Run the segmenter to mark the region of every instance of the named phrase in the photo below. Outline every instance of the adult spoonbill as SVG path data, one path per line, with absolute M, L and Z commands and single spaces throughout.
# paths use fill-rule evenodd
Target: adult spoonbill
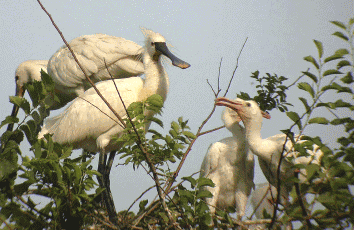
M 280 157 L 283 151 L 283 146 L 286 141 L 284 154 L 285 158 L 282 162 L 280 169 L 280 180 L 283 181 L 280 192 L 282 197 L 288 200 L 288 196 L 292 188 L 293 184 L 286 180 L 294 175 L 294 169 L 291 167 L 296 164 L 318 164 L 323 153 L 317 145 L 314 145 L 313 151 L 308 150 L 309 156 L 304 156 L 298 157 L 298 152 L 294 151 L 293 145 L 291 141 L 287 139 L 285 134 L 279 134 L 266 139 L 262 139 L 260 132 L 262 124 L 262 116 L 266 118 L 270 118 L 269 114 L 262 112 L 255 101 L 245 101 L 239 98 L 234 101 L 224 98 L 218 98 L 216 105 L 226 106 L 236 111 L 242 120 L 245 126 L 246 139 L 252 152 L 258 156 L 261 169 L 270 184 L 277 188 L 277 173 Z M 304 181 L 306 177 L 305 178 L 306 171 L 301 171 L 300 178 L 299 176 L 300 181 Z M 298 139 L 297 135 L 294 140 Z
M 111 117 L 115 117 L 92 87 L 79 98 L 76 98 L 70 106 L 63 112 L 57 116 L 46 120 L 44 126 L 39 134 L 39 138 L 42 138 L 44 134 L 51 133 L 54 141 L 63 144 L 72 144 L 75 149 L 82 148 L 90 152 L 100 152 L 98 170 L 103 175 L 97 178 L 101 187 L 106 188 L 103 195 L 107 206 L 114 207 L 112 198 L 109 193 L 109 188 L 105 182 L 109 176 L 109 172 L 107 172 L 104 158 L 108 152 L 118 150 L 121 146 L 110 140 L 113 136 L 122 134 L 124 129 L 119 125 L 119 121 L 114 121 L 101 112 L 101 110 Z M 162 65 L 162 54 L 171 60 L 173 65 L 183 69 L 188 68 L 189 64 L 179 59 L 170 52 L 167 47 L 163 36 L 150 30 L 142 29 L 146 38 L 144 51 L 142 55 L 145 72 L 145 79 L 138 77 L 134 77 L 114 80 L 126 106 L 128 106 L 133 102 L 142 101 L 154 94 L 160 94 L 165 101 L 167 95 L 169 84 L 168 76 Z M 126 113 L 121 102 L 118 97 L 113 81 L 107 80 L 96 84 L 97 88 L 121 117 L 126 117 Z M 151 116 L 154 114 L 150 111 L 146 115 Z M 93 105 L 97 106 L 100 110 L 94 107 Z
M 216 187 L 206 187 L 213 194 L 213 198 L 207 198 L 206 201 L 208 203 L 211 213 L 215 214 L 215 208 L 226 210 L 229 207 L 235 207 L 240 220 L 244 214 L 248 198 L 254 185 L 253 181 L 254 175 L 254 156 L 249 151 L 248 144 L 245 138 L 245 130 L 239 123 L 241 120 L 236 112 L 229 108 L 225 108 L 222 115 L 222 119 L 226 127 L 233 135 L 214 143 L 210 146 L 203 160 L 201 167 L 200 177 L 205 177 L 211 179 L 214 183 Z
M 31 82 L 34 80 L 39 81 L 41 81 L 41 69 L 42 69 L 47 72 L 47 66 L 48 60 L 27 60 L 29 61 L 22 62 L 17 68 L 15 72 L 16 93 L 15 94 L 16 96 L 23 97 L 25 92 L 24 84 Z M 16 105 L 14 105 L 13 108 L 11 115 L 12 117 L 16 117 L 20 108 Z M 12 131 L 14 126 L 14 124 L 12 123 L 8 125 L 7 129 L 8 131 Z
M 143 47 L 133 42 L 120 37 L 111 36 L 103 34 L 96 34 L 92 35 L 86 35 L 76 38 L 69 42 L 70 47 L 72 48 L 80 63 L 93 82 L 110 79 L 105 65 L 105 61 L 113 78 L 124 78 L 134 76 L 138 76 L 144 73 L 144 67 L 141 59 L 143 51 Z M 16 96 L 22 97 L 24 93 L 24 84 L 34 80 L 41 81 L 40 69 L 44 69 L 51 76 L 55 84 L 55 90 L 60 99 L 59 103 L 53 100 L 49 110 L 59 109 L 78 96 L 83 94 L 85 90 L 91 87 L 80 68 L 78 66 L 66 45 L 64 45 L 50 58 L 49 62 L 45 60 L 32 60 L 26 61 L 20 64 L 16 71 Z M 11 116 L 16 117 L 19 109 L 15 104 Z M 13 130 L 13 124 L 10 123 L 7 130 Z
M 84 35 L 76 38 L 68 43 L 74 52 L 80 63 L 92 81 L 96 82 L 110 79 L 111 78 L 107 70 L 106 65 L 113 78 L 122 78 L 138 76 L 144 73 L 144 66 L 142 62 L 142 56 L 145 49 L 134 42 L 118 37 L 102 34 L 96 34 L 92 35 Z M 84 74 L 77 64 L 67 46 L 63 45 L 50 59 L 47 67 L 48 73 L 52 78 L 56 85 L 56 89 L 65 94 L 75 96 L 84 94 L 84 91 L 91 87 Z

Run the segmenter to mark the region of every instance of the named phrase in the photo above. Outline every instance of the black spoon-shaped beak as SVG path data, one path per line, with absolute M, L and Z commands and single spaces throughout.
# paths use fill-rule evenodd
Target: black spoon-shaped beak
M 190 64 L 178 58 L 169 51 L 165 42 L 155 42 L 155 49 L 157 50 L 167 57 L 171 60 L 173 65 L 180 68 L 185 69 L 191 66 L 190 65 Z

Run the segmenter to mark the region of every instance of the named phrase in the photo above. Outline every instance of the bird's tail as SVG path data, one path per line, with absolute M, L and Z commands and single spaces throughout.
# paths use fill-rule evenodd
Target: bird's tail
M 55 133 L 55 131 L 63 118 L 66 114 L 65 112 L 51 118 L 47 118 L 44 123 L 44 125 L 41 130 L 38 134 L 38 139 L 42 139 L 43 138 L 45 134 L 51 134 Z

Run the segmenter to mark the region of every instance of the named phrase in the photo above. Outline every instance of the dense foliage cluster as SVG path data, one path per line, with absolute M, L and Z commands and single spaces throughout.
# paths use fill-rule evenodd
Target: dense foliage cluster
M 159 192 L 159 197 L 150 203 L 146 200 L 139 201 L 139 212 L 134 213 L 127 209 L 118 212 L 119 223 L 115 225 L 108 220 L 105 212 L 98 202 L 102 191 L 94 180 L 94 176 L 99 174 L 91 165 L 92 156 L 84 154 L 76 158 L 72 157 L 72 147 L 59 145 L 53 142 L 50 135 L 46 135 L 44 140 L 38 140 L 37 135 L 44 118 L 49 115 L 47 109 L 51 100 L 62 100 L 54 91 L 54 85 L 50 77 L 42 70 L 42 81 L 27 84 L 26 88 L 31 98 L 31 103 L 24 98 L 10 97 L 11 103 L 16 104 L 25 112 L 25 118 L 20 122 L 18 118 L 8 117 L 2 121 L 1 126 L 11 123 L 18 123 L 17 128 L 13 131 L 6 131 L 1 137 L 0 172 L 0 226 L 5 229 L 72 229 L 105 228 L 166 229 L 170 228 L 187 229 L 230 228 L 238 225 L 247 226 L 247 221 L 241 223 L 230 216 L 236 210 L 217 211 L 215 216 L 211 215 L 203 198 L 212 196 L 210 192 L 201 189 L 206 186 L 215 186 L 211 180 L 203 178 L 197 178 L 193 175 L 181 178 L 181 182 L 177 183 L 178 174 L 193 145 L 200 135 L 205 121 L 194 135 L 183 118 L 172 122 L 168 134 L 162 135 L 161 130 L 145 129 L 147 122 L 154 122 L 163 128 L 163 122 L 156 117 L 150 118 L 144 115 L 149 110 L 160 113 L 163 105 L 161 96 L 153 95 L 145 101 L 131 104 L 128 109 L 129 116 L 124 119 L 127 127 L 124 135 L 114 138 L 123 145 L 117 154 L 125 160 L 125 167 L 144 167 L 156 183 L 155 187 Z M 307 154 L 306 149 L 311 149 L 313 144 L 318 145 L 324 153 L 320 165 L 294 165 L 298 169 L 305 168 L 307 172 L 307 183 L 300 184 L 296 175 L 291 179 L 296 185 L 291 194 L 290 205 L 283 207 L 279 203 L 276 215 L 270 213 L 272 223 L 267 227 L 297 222 L 296 228 L 326 229 L 343 229 L 354 224 L 354 196 L 352 191 L 354 183 L 354 119 L 351 115 L 354 109 L 353 100 L 354 38 L 353 31 L 354 19 L 350 19 L 347 24 L 336 21 L 332 22 L 340 30 L 333 34 L 344 41 L 347 48 L 340 48 L 332 55 L 324 57 L 324 47 L 320 41 L 313 40 L 318 52 L 318 57 L 308 56 L 303 59 L 312 65 L 312 69 L 302 72 L 308 79 L 300 83 L 301 78 L 289 86 L 284 85 L 285 77 L 268 74 L 262 78 L 257 70 L 251 76 L 256 82 L 257 95 L 252 98 L 245 91 L 237 95 L 244 99 L 252 99 L 259 103 L 262 110 L 278 109 L 286 114 L 295 124 L 283 131 L 294 141 L 293 129 L 296 125 L 301 135 L 309 124 L 343 126 L 343 134 L 337 137 L 340 148 L 332 148 L 324 144 L 319 136 L 313 137 L 302 135 L 304 142 L 295 145 L 295 149 L 303 155 Z M 305 96 L 298 97 L 304 107 L 289 111 L 285 94 L 295 85 L 305 92 Z M 25 156 L 20 147 L 25 138 L 31 143 L 31 156 Z M 314 117 L 313 112 L 320 108 L 328 110 L 334 119 L 324 116 Z M 325 101 L 324 95 L 333 93 L 343 95 L 337 101 Z M 33 195 L 40 196 L 47 204 L 43 207 L 33 201 Z M 171 171 L 169 163 L 179 163 L 177 171 Z

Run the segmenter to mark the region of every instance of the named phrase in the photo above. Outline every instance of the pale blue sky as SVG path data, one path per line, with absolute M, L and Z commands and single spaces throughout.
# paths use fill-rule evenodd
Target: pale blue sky
M 312 39 L 323 41 L 326 56 L 343 46 L 344 42 L 330 35 L 337 29 L 328 21 L 335 20 L 347 22 L 348 18 L 354 15 L 353 0 L 296 0 L 284 1 L 277 0 L 199 1 L 108 1 L 66 0 L 58 1 L 42 0 L 43 4 L 50 13 L 68 41 L 82 35 L 100 33 L 123 37 L 143 45 L 143 35 L 138 27 L 146 27 L 165 36 L 168 42 L 173 45 L 173 51 L 182 59 L 192 64 L 189 69 L 182 70 L 167 64 L 166 68 L 170 78 L 170 87 L 162 118 L 165 124 L 165 134 L 169 127 L 169 123 L 181 116 L 188 120 L 194 133 L 212 109 L 214 97 L 205 79 L 216 85 L 219 62 L 223 58 L 221 73 L 221 85 L 224 90 L 235 65 L 237 55 L 244 41 L 248 37 L 247 43 L 239 60 L 239 67 L 227 97 L 233 98 L 240 90 L 254 95 L 255 89 L 250 78 L 251 72 L 258 70 L 263 74 L 267 72 L 289 77 L 289 83 L 293 81 L 300 75 L 300 71 L 306 70 L 309 66 L 302 58 L 308 55 L 316 56 L 317 52 Z M 23 1 L 3 0 L 0 10 L 1 62 L 0 74 L 4 80 L 1 86 L 0 118 L 3 119 L 10 114 L 13 105 L 8 102 L 8 97 L 15 92 L 14 72 L 17 66 L 25 60 L 48 59 L 63 43 L 47 16 L 41 9 L 37 1 Z M 154 182 L 143 170 L 134 171 L 128 167 L 119 166 L 112 171 L 112 188 L 117 210 L 126 209 L 137 196 Z M 187 176 L 198 170 L 209 145 L 214 142 L 230 135 L 225 129 L 202 137 L 197 141 L 189 155 L 180 175 Z M 262 133 L 263 137 L 271 136 L 288 127 L 291 123 L 286 116 L 278 111 L 273 111 L 271 120 L 264 122 Z M 205 130 L 222 125 L 220 117 L 222 108 L 218 108 Z M 328 127 L 310 127 L 307 132 L 312 135 L 319 135 L 324 132 L 338 132 Z M 296 98 L 305 94 L 294 88 L 289 95 L 290 102 L 300 106 Z M 256 169 L 255 183 L 265 182 L 257 164 Z M 336 140 L 335 135 L 324 135 L 324 142 L 332 143 Z M 29 144 L 23 143 L 23 152 L 28 152 Z M 151 193 L 148 198 L 154 197 Z

